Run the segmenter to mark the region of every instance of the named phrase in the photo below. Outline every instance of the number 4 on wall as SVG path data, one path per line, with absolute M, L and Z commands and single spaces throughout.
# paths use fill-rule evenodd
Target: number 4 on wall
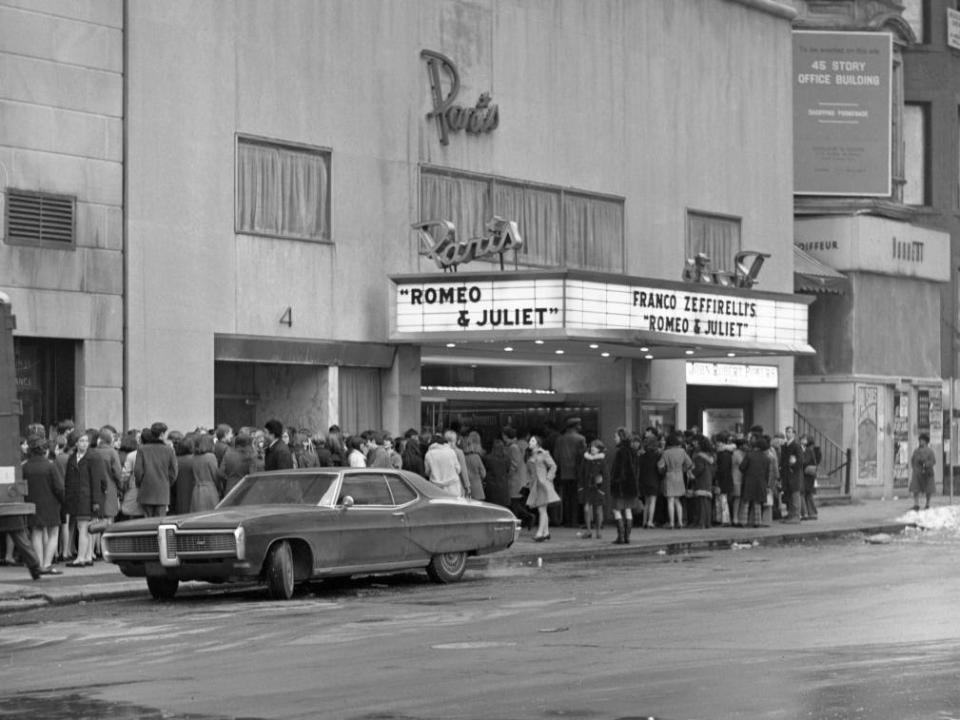
M 283 313 L 279 321 L 279 323 L 287 326 L 292 328 L 292 307 L 288 306 Z

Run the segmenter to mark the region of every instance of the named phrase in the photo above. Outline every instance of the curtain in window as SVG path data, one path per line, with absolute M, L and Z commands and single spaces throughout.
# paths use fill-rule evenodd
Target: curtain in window
M 285 236 L 321 239 L 329 239 L 329 176 L 328 159 L 325 155 L 242 141 L 238 145 L 238 174 L 237 231 Z
M 710 258 L 710 267 L 714 270 L 734 270 L 734 257 L 741 249 L 741 235 L 740 220 L 688 212 L 687 223 L 687 241 L 686 252 L 688 258 L 702 252 Z
M 494 191 L 494 213 L 503 218 L 517 221 L 523 242 L 520 257 L 531 263 L 553 267 L 562 264 L 561 246 L 559 242 L 560 232 L 560 206 L 559 191 L 542 190 L 506 183 L 497 182 Z
M 457 177 L 452 177 L 425 172 L 421 174 L 421 221 L 442 219 L 451 221 L 456 226 L 457 240 L 466 240 L 483 234 L 485 224 L 492 216 L 488 181 Z
M 380 430 L 382 423 L 381 404 L 380 371 L 375 368 L 341 367 L 339 373 L 339 424 L 345 433 L 355 434 L 368 429 Z
M 567 267 L 619 272 L 623 270 L 623 205 L 618 202 L 564 193 L 564 241 Z

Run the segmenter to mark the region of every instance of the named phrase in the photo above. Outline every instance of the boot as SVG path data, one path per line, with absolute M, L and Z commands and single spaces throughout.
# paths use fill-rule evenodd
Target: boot
M 623 540 L 623 544 L 630 544 L 630 538 L 633 522 L 631 518 L 628 518 L 624 520 L 623 527 L 624 527 Z
M 617 537 L 613 544 L 624 544 L 625 542 L 624 538 L 625 532 L 624 530 L 625 526 L 623 519 L 619 518 L 616 518 L 617 532 Z

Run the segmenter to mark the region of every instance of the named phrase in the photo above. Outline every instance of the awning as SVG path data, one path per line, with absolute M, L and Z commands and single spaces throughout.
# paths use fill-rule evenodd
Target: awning
M 804 293 L 822 293 L 845 294 L 849 289 L 849 280 L 844 274 L 831 268 L 794 245 L 794 284 L 795 292 Z

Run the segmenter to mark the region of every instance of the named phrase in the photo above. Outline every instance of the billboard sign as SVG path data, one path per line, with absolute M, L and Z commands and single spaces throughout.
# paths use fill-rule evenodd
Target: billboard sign
M 800 195 L 866 196 L 886 197 L 891 195 L 891 139 L 892 37 L 889 33 L 795 31 L 793 35 L 794 121 L 794 193 Z

